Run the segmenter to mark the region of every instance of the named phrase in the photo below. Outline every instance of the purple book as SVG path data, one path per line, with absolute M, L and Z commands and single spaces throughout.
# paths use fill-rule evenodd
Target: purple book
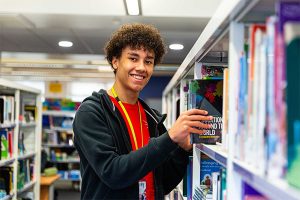
M 279 19 L 279 32 L 282 33 L 283 33 L 284 26 L 286 22 L 299 22 L 300 20 L 300 2 L 298 1 L 293 1 L 283 2 L 284 1 L 277 3 L 277 11 Z

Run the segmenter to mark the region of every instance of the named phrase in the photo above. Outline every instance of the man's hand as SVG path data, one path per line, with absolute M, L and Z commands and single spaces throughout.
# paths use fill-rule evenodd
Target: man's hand
M 212 116 L 207 116 L 207 111 L 198 109 L 191 109 L 180 114 L 180 115 L 173 125 L 169 131 L 169 135 L 173 142 L 177 143 L 180 147 L 187 151 L 191 150 L 192 146 L 190 143 L 190 133 L 201 134 L 205 133 L 205 129 L 209 129 L 211 125 L 200 122 L 203 121 L 208 121 L 213 119 Z

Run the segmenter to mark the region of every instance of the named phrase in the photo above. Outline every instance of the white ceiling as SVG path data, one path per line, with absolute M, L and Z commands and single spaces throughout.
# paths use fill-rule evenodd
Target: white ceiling
M 169 50 L 162 64 L 169 64 L 175 66 L 181 63 L 199 36 L 201 32 L 216 9 L 221 0 L 141 0 L 142 16 L 127 16 L 123 0 L 28 0 L 24 1 L 16 0 L 0 0 L 0 51 L 5 52 L 33 52 L 31 60 L 35 60 L 37 53 L 42 53 L 48 55 L 48 57 L 61 59 L 79 54 L 84 55 L 90 55 L 99 56 L 99 60 L 103 59 L 103 47 L 113 31 L 114 31 L 122 24 L 136 22 L 147 23 L 155 25 L 160 31 L 167 45 L 175 42 L 184 44 L 185 48 L 181 51 L 175 51 Z M 68 49 L 64 49 L 57 46 L 57 42 L 64 39 L 73 41 L 74 46 Z M 1 66 L 5 68 L 5 55 L 12 55 L 11 58 L 17 57 L 12 54 L 2 53 Z

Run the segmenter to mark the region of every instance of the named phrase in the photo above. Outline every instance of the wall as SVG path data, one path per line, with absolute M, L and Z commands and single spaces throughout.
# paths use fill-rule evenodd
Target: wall
M 171 79 L 173 77 L 169 76 L 157 76 L 151 78 L 148 83 L 140 94 L 140 98 L 141 98 L 147 102 L 151 107 L 156 109 L 161 112 L 162 110 L 162 95 L 163 91 Z

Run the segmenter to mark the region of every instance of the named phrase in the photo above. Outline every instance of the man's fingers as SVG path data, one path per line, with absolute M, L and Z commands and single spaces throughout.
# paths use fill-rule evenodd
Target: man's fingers
M 199 129 L 192 127 L 190 127 L 190 133 L 201 134 L 205 134 L 203 133 L 207 132 L 207 130 Z
M 195 109 L 191 109 L 185 112 L 187 113 L 185 114 L 190 115 L 206 115 L 209 113 L 205 110 Z
M 211 127 L 211 125 L 210 124 L 206 124 L 200 121 L 192 121 L 188 123 L 190 127 L 196 127 L 202 129 L 210 129 Z
M 187 119 L 190 121 L 208 121 L 213 120 L 213 117 L 211 116 L 195 115 L 189 115 L 191 116 L 187 116 Z

